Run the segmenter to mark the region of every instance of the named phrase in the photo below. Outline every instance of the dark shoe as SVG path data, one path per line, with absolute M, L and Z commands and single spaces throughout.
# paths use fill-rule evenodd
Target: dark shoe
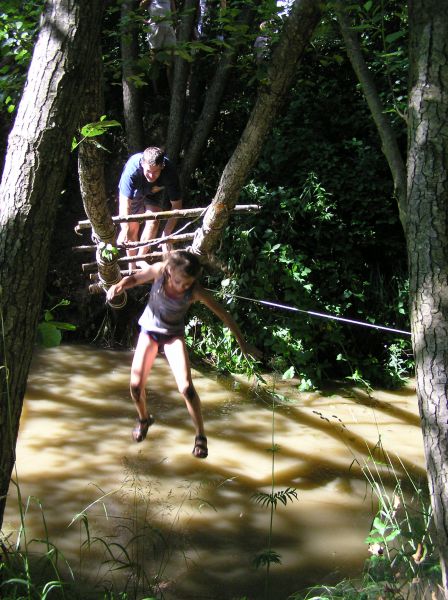
M 203 459 L 207 458 L 208 455 L 207 440 L 206 436 L 200 435 L 195 436 L 195 442 L 194 447 L 192 453 L 195 457 Z
M 132 432 L 132 437 L 135 442 L 142 442 L 146 437 L 149 428 L 154 422 L 154 418 L 150 414 L 147 419 L 137 419 L 137 423 Z

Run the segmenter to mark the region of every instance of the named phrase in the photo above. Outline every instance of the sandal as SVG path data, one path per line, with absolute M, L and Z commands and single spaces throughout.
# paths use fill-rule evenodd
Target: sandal
M 132 432 L 132 436 L 134 441 L 138 443 L 143 441 L 146 437 L 149 427 L 154 423 L 154 419 L 151 414 L 145 419 L 137 419 L 137 423 Z
M 196 435 L 195 440 L 194 447 L 192 453 L 195 457 L 203 459 L 207 458 L 208 455 L 207 440 L 206 436 L 202 435 Z

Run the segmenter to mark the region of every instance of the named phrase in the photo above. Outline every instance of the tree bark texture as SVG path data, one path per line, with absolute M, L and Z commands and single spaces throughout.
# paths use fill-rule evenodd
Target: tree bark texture
M 174 71 L 173 86 L 170 105 L 170 114 L 166 145 L 167 153 L 171 160 L 178 162 L 182 140 L 188 78 L 190 70 L 190 63 L 180 55 L 176 53 L 174 63 Z M 191 40 L 197 5 L 197 0 L 185 0 L 179 32 L 178 39 L 178 44 L 185 44 Z
M 275 50 L 267 74 L 267 82 L 260 90 L 256 103 L 237 146 L 223 172 L 214 198 L 204 217 L 203 225 L 197 232 L 191 249 L 198 254 L 209 254 L 218 242 L 223 228 L 227 222 L 233 207 L 251 169 L 258 159 L 265 137 L 272 126 L 278 110 L 292 82 L 299 61 L 321 17 L 320 4 L 314 0 L 295 0 L 288 18 L 285 23 L 278 46 Z
M 342 0 L 338 0 L 335 4 L 335 10 L 344 40 L 348 57 L 360 84 L 379 134 L 382 144 L 382 149 L 388 163 L 393 178 L 395 194 L 397 199 L 400 220 L 404 230 L 406 231 L 406 167 L 400 151 L 396 137 L 379 95 L 373 76 L 364 59 L 357 34 L 351 26 L 347 11 L 346 4 Z
M 78 169 L 81 194 L 85 211 L 93 227 L 92 237 L 97 244 L 96 255 L 100 282 L 104 290 L 121 280 L 121 270 L 114 255 L 110 260 L 103 257 L 98 243 L 110 244 L 115 245 L 116 239 L 116 230 L 107 203 L 107 198 L 104 175 L 104 150 L 96 143 L 95 139 L 88 138 L 79 145 L 78 162 Z M 102 80 L 102 57 L 100 43 L 98 39 L 97 49 L 87 72 L 87 78 L 83 109 L 81 113 L 81 125 L 98 121 L 104 112 L 104 104 Z M 127 296 L 124 292 L 109 303 L 115 308 L 121 308 L 126 304 Z
M 136 0 L 123 0 L 121 7 L 121 37 L 122 79 L 123 101 L 123 107 L 127 145 L 129 153 L 133 154 L 140 151 L 144 148 L 142 105 L 142 95 L 140 89 L 135 85 L 134 78 L 136 72 L 135 68 L 138 58 L 138 35 L 136 29 L 137 25 L 136 20 L 133 16 L 133 11 L 137 9 L 137 4 Z
M 14 125 L 10 134 L 0 190 L 2 201 L 0 208 L 0 302 L 3 339 L 0 350 L 0 526 L 2 522 L 11 473 L 15 462 L 15 449 L 24 394 L 34 343 L 47 269 L 50 242 L 58 202 L 64 181 L 72 137 L 79 122 L 79 107 L 83 92 L 83 76 L 86 64 L 90 63 L 99 33 L 103 8 L 103 0 L 50 0 L 45 4 L 40 31 L 29 70 L 27 80 Z
M 448 584 L 448 402 L 447 397 L 448 339 L 448 224 L 447 200 L 448 192 L 448 0 L 410 0 L 409 5 L 410 47 L 410 72 L 407 179 L 408 205 L 407 241 L 410 273 L 410 288 L 411 320 L 416 369 L 416 381 L 429 483 L 441 561 L 443 583 L 446 593 Z

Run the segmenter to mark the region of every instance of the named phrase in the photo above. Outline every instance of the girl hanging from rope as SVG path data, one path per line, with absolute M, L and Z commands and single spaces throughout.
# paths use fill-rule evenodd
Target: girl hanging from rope
M 176 381 L 179 391 L 183 396 L 195 428 L 195 437 L 193 455 L 198 458 L 207 458 L 208 452 L 200 400 L 193 384 L 189 359 L 184 338 L 184 317 L 192 302 L 200 301 L 213 311 L 232 332 L 245 355 L 259 355 L 259 351 L 246 343 L 238 326 L 231 315 L 197 282 L 201 272 L 201 266 L 197 256 L 187 251 L 182 250 L 170 253 L 165 261 L 148 265 L 133 275 L 124 277 L 119 283 L 111 286 L 107 292 L 107 297 L 109 301 L 127 289 L 153 281 L 147 306 L 139 320 L 139 324 L 141 328 L 131 367 L 130 392 L 138 413 L 138 419 L 132 434 L 135 441 L 140 442 L 145 439 L 149 427 L 154 421 L 153 416 L 147 412 L 145 385 L 158 351 L 162 347 Z

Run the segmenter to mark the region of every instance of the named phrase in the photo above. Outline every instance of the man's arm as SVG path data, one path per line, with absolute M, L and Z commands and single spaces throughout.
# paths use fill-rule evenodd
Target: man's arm
M 126 196 L 120 192 L 119 197 L 119 216 L 128 216 L 130 213 L 131 199 Z M 124 222 L 120 224 L 121 230 L 119 234 L 117 239 L 117 243 L 126 243 L 128 241 L 129 224 L 130 223 Z
M 175 226 L 178 219 L 177 217 L 170 217 L 172 218 L 168 219 L 166 223 L 163 231 L 163 235 L 166 236 L 170 235 L 173 231 Z M 177 199 L 179 200 L 172 200 L 171 203 L 171 209 L 174 210 L 178 210 L 182 209 L 183 203 L 182 199 Z

